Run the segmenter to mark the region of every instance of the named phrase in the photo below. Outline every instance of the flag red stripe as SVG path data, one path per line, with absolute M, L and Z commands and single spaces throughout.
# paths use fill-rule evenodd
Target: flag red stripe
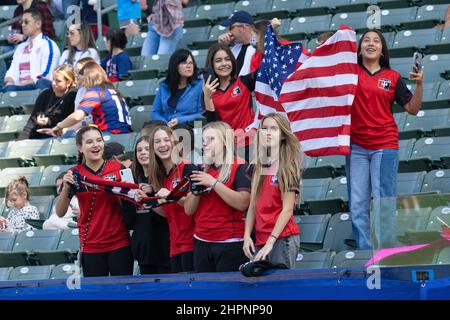
M 289 82 L 294 81 L 307 79 L 311 78 L 324 77 L 334 76 L 340 74 L 357 74 L 357 65 L 350 63 L 340 63 L 332 66 L 320 67 L 311 67 L 299 70 L 294 73 L 288 78 L 287 78 L 285 82 Z
M 356 50 L 356 43 L 351 41 L 340 41 L 327 45 L 323 45 L 317 48 L 313 51 L 313 56 L 319 57 L 317 56 L 323 57 L 333 55 L 339 52 L 355 52 Z
M 303 152 L 308 156 L 312 157 L 316 157 L 334 155 L 348 155 L 350 152 L 350 147 L 346 146 L 338 146 L 334 147 L 327 147 L 315 149 Z
M 299 138 L 301 141 L 314 139 L 319 138 L 334 137 L 340 135 L 349 135 L 350 133 L 350 125 L 343 125 L 338 127 L 322 128 L 318 128 L 296 131 L 295 133 Z
M 290 102 L 299 101 L 305 99 L 313 98 L 318 97 L 336 97 L 354 93 L 357 85 L 349 84 L 347 85 L 335 86 L 331 87 L 317 88 L 308 88 L 304 90 L 287 93 L 280 95 L 279 99 L 282 103 L 286 102 Z
M 351 106 L 348 105 L 344 106 L 332 106 L 320 108 L 308 109 L 303 109 L 296 111 L 288 113 L 290 121 L 294 121 L 306 119 L 322 118 L 326 117 L 341 116 L 345 116 L 350 114 L 351 110 Z

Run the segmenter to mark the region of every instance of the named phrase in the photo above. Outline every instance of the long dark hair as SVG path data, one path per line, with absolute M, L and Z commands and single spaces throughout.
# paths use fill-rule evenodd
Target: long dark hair
M 88 126 L 83 127 L 77 132 L 75 140 L 77 146 L 81 147 L 82 146 L 83 136 L 86 132 L 94 130 L 95 131 L 99 132 L 103 139 L 102 131 L 96 126 L 92 125 L 88 125 Z M 84 158 L 83 153 L 82 154 L 79 150 L 78 155 L 78 164 L 80 164 L 82 163 Z
M 142 136 L 136 141 L 134 150 L 133 161 L 131 167 L 132 172 L 135 180 L 137 182 L 139 182 L 141 178 L 144 174 L 144 171 L 142 165 L 138 162 L 137 155 L 137 146 L 140 142 L 145 141 L 149 144 L 149 136 Z
M 236 60 L 232 52 L 229 47 L 224 45 L 218 43 L 213 45 L 209 48 L 206 60 L 205 67 L 207 68 L 211 68 L 214 72 L 217 78 L 217 75 L 214 70 L 214 57 L 217 52 L 222 50 L 225 51 L 230 58 L 232 63 L 232 67 L 231 78 L 235 78 L 236 74 L 237 67 L 236 66 Z
M 97 51 L 97 50 L 94 38 L 91 29 L 86 21 L 81 21 L 81 23 L 77 26 L 76 26 L 78 31 L 80 32 L 81 50 L 83 52 L 84 52 L 91 48 Z M 70 44 L 67 37 L 66 36 L 66 41 L 69 52 L 68 57 L 68 63 L 74 67 L 73 62 L 75 54 L 77 49 L 71 45 Z
M 357 58 L 359 66 L 363 66 L 363 61 L 361 51 L 361 45 L 365 35 L 370 32 L 374 32 L 375 33 L 380 37 L 382 44 L 382 54 L 380 58 L 379 63 L 382 68 L 389 68 L 390 70 L 390 61 L 388 47 L 386 41 L 384 37 L 380 31 L 375 29 L 372 29 L 365 31 L 362 35 L 358 43 Z
M 178 67 L 180 63 L 184 62 L 190 57 L 192 58 L 194 65 L 194 71 L 192 76 L 187 79 L 187 85 L 191 84 L 198 76 L 198 68 L 195 60 L 192 54 L 189 50 L 183 49 L 179 49 L 173 53 L 170 58 L 168 67 L 168 71 L 166 81 L 172 95 L 176 94 L 178 86 L 180 80 L 180 76 L 178 71 Z
M 114 47 L 115 48 L 125 49 L 125 48 L 127 44 L 127 38 L 124 31 L 120 29 L 116 29 L 110 28 L 106 33 L 105 38 L 110 41 L 110 47 L 109 54 L 111 58 Z

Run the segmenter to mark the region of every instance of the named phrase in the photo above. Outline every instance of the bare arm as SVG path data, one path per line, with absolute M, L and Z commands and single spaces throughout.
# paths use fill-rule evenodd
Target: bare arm
M 233 190 L 229 188 L 222 183 L 221 182 L 217 182 L 214 188 L 214 191 L 230 206 L 235 209 L 240 211 L 244 211 L 248 208 L 250 201 L 250 192 L 241 192 Z
M 193 215 L 197 210 L 200 199 L 200 196 L 197 196 L 191 193 L 189 193 L 186 197 L 184 202 L 184 206 L 185 212 L 187 215 Z
M 70 170 L 63 176 L 64 185 L 61 193 L 55 206 L 55 212 L 58 217 L 63 217 L 66 213 L 69 207 L 70 202 L 69 193 L 71 186 L 74 182 L 73 175 L 72 177 L 72 173 Z
M 416 72 L 411 72 L 410 75 L 410 79 L 416 81 L 416 89 L 414 94 L 408 103 L 404 105 L 404 109 L 410 114 L 415 115 L 419 112 L 420 109 L 422 104 L 423 90 L 423 71 L 418 71 L 414 66 L 414 68 Z

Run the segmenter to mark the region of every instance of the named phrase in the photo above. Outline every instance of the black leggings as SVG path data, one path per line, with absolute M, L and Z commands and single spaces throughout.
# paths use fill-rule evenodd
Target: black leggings
M 125 247 L 108 252 L 96 253 L 83 253 L 81 258 L 83 273 L 84 277 L 112 276 L 129 275 L 133 275 L 133 259 L 130 245 Z
M 194 258 L 194 268 L 196 272 L 219 272 L 238 271 L 241 264 L 247 262 L 248 260 L 244 254 L 243 249 L 243 241 L 227 243 L 222 243 L 206 242 L 195 239 Z
M 171 268 L 171 272 L 173 273 L 194 271 L 193 262 L 193 251 L 191 251 L 187 252 L 181 253 L 170 258 Z

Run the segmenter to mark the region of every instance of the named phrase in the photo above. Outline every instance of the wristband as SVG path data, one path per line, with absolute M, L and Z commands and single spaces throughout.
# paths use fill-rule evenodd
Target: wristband
M 211 188 L 210 186 L 211 190 L 215 190 L 214 189 L 218 181 L 218 179 L 215 179 L 215 180 L 211 186 Z
M 272 234 L 271 233 L 269 237 L 272 237 L 276 240 L 279 238 L 277 237 Z

